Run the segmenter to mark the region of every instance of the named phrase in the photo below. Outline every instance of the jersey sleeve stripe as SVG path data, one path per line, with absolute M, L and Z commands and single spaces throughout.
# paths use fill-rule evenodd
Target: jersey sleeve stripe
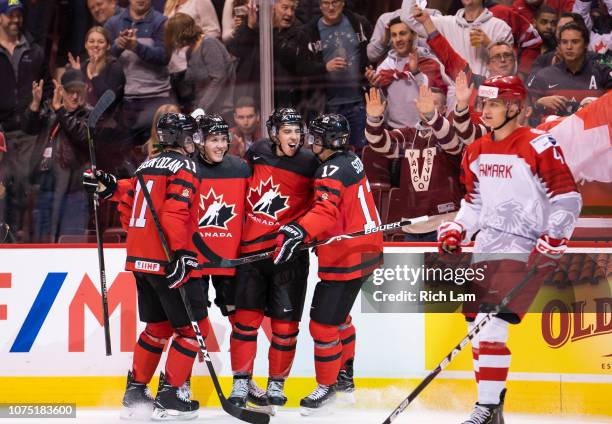
M 318 185 L 315 189 L 318 191 L 319 191 L 330 193 L 340 197 L 341 193 L 339 190 L 326 186 L 322 185 Z
M 182 186 L 190 189 L 194 192 L 196 191 L 195 188 L 195 186 L 191 183 L 185 180 L 180 178 L 176 178 L 176 179 L 171 180 L 169 184 L 174 184 Z
M 178 201 L 183 202 L 189 205 L 191 204 L 190 199 L 186 197 L 173 193 L 169 193 L 166 195 L 166 199 L 173 199 Z

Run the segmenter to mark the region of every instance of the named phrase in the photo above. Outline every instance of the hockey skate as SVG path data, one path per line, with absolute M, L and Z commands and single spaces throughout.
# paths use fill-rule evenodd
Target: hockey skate
M 246 408 L 247 399 L 249 392 L 249 385 L 250 377 L 245 375 L 246 376 L 234 376 L 232 389 L 229 398 L 228 396 L 228 401 L 238 407 L 242 408 Z
M 340 403 L 348 405 L 352 405 L 356 403 L 354 394 L 355 390 L 355 386 L 353 378 L 353 360 L 351 359 L 346 362 L 346 363 L 344 368 L 340 370 L 337 379 L 336 387 L 335 388 L 338 395 L 338 399 Z
M 311 394 L 301 400 L 300 403 L 301 408 L 299 413 L 303 416 L 322 415 L 328 414 L 332 412 L 332 406 L 336 398 L 336 390 L 334 385 L 330 386 L 318 385 Z
M 285 405 L 287 401 L 287 398 L 284 393 L 284 379 L 277 379 L 269 378 L 266 391 L 268 399 L 268 403 L 271 407 L 272 415 L 275 415 L 279 407 L 281 407 Z
M 489 405 L 476 403 L 473 411 L 468 420 L 464 421 L 463 424 L 504 424 L 503 411 L 504 400 L 505 400 L 506 389 L 503 389 L 500 395 L 500 403 Z
M 122 402 L 123 407 L 120 413 L 120 418 L 130 420 L 150 420 L 154 408 L 153 404 L 154 400 L 150 390 L 146 384 L 135 382 L 132 371 L 128 371 L 126 389 Z
M 156 421 L 175 420 L 189 420 L 198 418 L 199 402 L 190 400 L 190 396 L 191 392 L 189 383 L 184 384 L 178 388 L 173 387 L 165 382 L 165 375 L 161 373 L 160 378 L 160 382 L 156 398 L 154 404 L 154 410 L 151 418 Z

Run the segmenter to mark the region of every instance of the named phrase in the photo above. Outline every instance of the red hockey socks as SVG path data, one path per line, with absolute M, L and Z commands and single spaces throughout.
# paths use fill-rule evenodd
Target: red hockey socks
M 350 315 L 349 315 L 344 323 L 339 326 L 339 331 L 340 339 L 342 344 L 342 348 L 341 367 L 345 367 L 346 361 L 353 359 L 355 355 L 356 330 L 352 323 L 352 319 Z
M 263 311 L 257 310 L 248 310 L 238 309 L 234 315 L 234 321 L 233 330 L 230 340 L 230 348 L 232 368 L 234 375 L 252 375 L 254 360 L 256 355 L 258 330 L 261 325 L 264 316 Z
M 195 333 L 191 326 L 187 326 L 176 329 L 176 333 L 169 350 L 165 369 L 166 379 L 169 384 L 174 387 L 178 387 L 182 386 L 191 374 L 194 361 L 198 353 L 199 348 Z M 206 338 L 210 330 L 210 320 L 206 317 L 198 322 L 202 336 Z
M 133 364 L 132 368 L 135 382 L 148 384 L 150 381 L 159 363 L 167 339 L 172 336 L 174 330 L 168 320 L 160 323 L 148 323 L 139 338 L 134 349 Z
M 339 372 L 342 364 L 341 360 L 343 351 L 343 346 L 340 342 L 340 335 L 338 326 L 327 325 L 311 320 L 309 326 L 310 332 L 314 340 L 314 350 L 316 378 L 318 384 L 329 386 L 336 383 Z
M 299 330 L 299 322 L 285 321 L 271 319 L 272 338 L 268 356 L 269 362 L 269 377 L 276 379 L 284 379 L 289 375 L 295 355 L 295 352 Z
M 511 358 L 511 352 L 507 346 L 508 334 L 508 322 L 496 317 L 494 317 L 481 331 L 478 336 L 477 359 L 478 402 L 481 404 L 499 404 L 500 400 L 500 395 L 505 386 L 509 370 Z M 476 323 L 481 318 L 483 314 L 479 314 L 476 319 Z

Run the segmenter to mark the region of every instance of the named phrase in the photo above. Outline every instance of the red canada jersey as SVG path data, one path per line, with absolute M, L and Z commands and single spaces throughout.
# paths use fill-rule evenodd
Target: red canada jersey
M 198 207 L 197 230 L 205 244 L 217 255 L 223 258 L 232 259 L 239 257 L 241 235 L 243 227 L 245 195 L 251 170 L 245 162 L 234 155 L 226 155 L 221 163 L 215 164 L 209 164 L 199 157 L 196 161 L 197 170 L 196 174 L 199 181 L 199 189 L 195 201 Z M 235 275 L 235 268 L 214 268 L 201 252 L 198 251 L 199 275 Z
M 159 218 L 163 232 L 169 245 L 171 255 L 178 249 L 193 251 L 192 235 L 196 227 L 197 210 L 194 206 L 195 194 L 198 189 L 195 162 L 177 152 L 168 151 L 142 163 L 136 171 L 136 175 L 142 175 Z M 164 267 L 168 261 L 149 208 L 143 194 L 138 180 L 135 175 L 130 181 L 129 189 L 122 197 L 118 207 L 121 217 L 122 225 L 127 231 L 127 249 L 126 270 L 156 274 L 165 274 Z
M 251 164 L 252 172 L 246 196 L 245 209 L 245 225 L 242 236 L 241 253 L 253 253 L 274 247 L 274 241 L 280 226 L 296 220 L 310 208 L 313 198 L 313 181 L 319 162 L 311 151 L 302 149 L 294 157 L 278 156 L 273 152 L 273 144 L 268 140 L 260 140 L 251 146 L 247 154 L 247 159 Z
M 312 209 L 297 221 L 308 233 L 307 242 L 315 239 L 320 240 L 379 226 L 381 222 L 361 160 L 352 152 L 338 152 L 322 164 L 317 171 L 314 184 L 315 202 Z M 350 239 L 342 239 L 316 248 L 318 257 L 319 267 L 318 275 L 323 280 L 336 280 L 345 281 L 367 276 L 382 262 L 383 242 L 381 233 L 377 232 Z

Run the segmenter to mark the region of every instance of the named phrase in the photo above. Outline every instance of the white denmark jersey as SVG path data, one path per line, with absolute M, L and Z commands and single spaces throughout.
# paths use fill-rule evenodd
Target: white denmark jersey
M 476 231 L 481 230 L 476 239 L 474 252 L 479 253 L 527 253 L 532 250 L 536 240 L 541 234 L 548 234 L 554 238 L 570 238 L 582 205 L 581 198 L 570 170 L 567 165 L 560 148 L 550 134 L 524 127 L 520 127 L 500 142 L 493 139 L 490 133 L 480 138 L 467 147 L 462 164 L 462 179 L 467 191 L 455 220 L 466 228 L 468 241 Z

